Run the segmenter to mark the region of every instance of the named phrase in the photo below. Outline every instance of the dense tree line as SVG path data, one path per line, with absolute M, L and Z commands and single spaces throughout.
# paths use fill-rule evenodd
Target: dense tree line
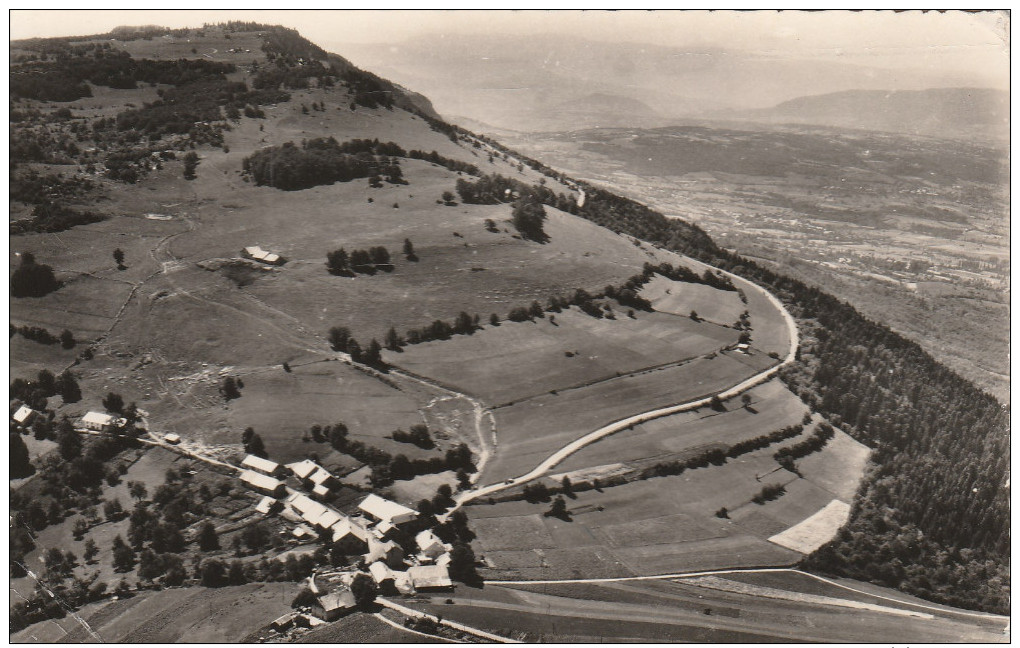
M 181 85 L 207 79 L 223 79 L 225 74 L 235 71 L 233 64 L 208 61 L 200 59 L 158 60 L 132 58 L 128 52 L 116 50 L 95 50 L 93 56 L 65 57 L 53 62 L 32 62 L 11 67 L 10 86 L 12 97 L 45 101 L 65 102 L 92 96 L 91 90 L 85 82 L 117 89 L 134 89 L 138 83 Z
M 798 363 L 782 377 L 803 400 L 872 449 L 877 468 L 866 478 L 848 524 L 836 539 L 807 560 L 805 565 L 847 576 L 867 579 L 941 602 L 1004 612 L 1008 606 L 1009 506 L 1006 485 L 1009 457 L 1008 412 L 993 398 L 933 359 L 914 342 L 861 315 L 850 305 L 822 291 L 768 269 L 716 246 L 702 229 L 678 219 L 670 219 L 637 202 L 549 171 L 547 175 L 564 179 L 584 189 L 586 200 L 576 214 L 610 229 L 636 237 L 743 276 L 768 288 L 780 297 L 798 319 L 805 337 Z
M 350 438 L 347 426 L 343 422 L 332 425 L 322 426 L 313 426 L 310 430 L 311 437 L 318 442 L 327 442 L 336 450 L 352 457 L 371 467 L 372 472 L 371 479 L 373 486 L 379 487 L 389 485 L 395 480 L 407 480 L 423 474 L 432 474 L 450 470 L 455 471 L 462 470 L 469 473 L 476 471 L 470 450 L 463 442 L 440 456 L 410 460 L 406 455 L 400 454 L 394 456 L 378 448 Z
M 88 178 L 75 176 L 65 177 L 61 174 L 41 174 L 32 168 L 22 172 L 11 175 L 9 183 L 10 199 L 29 204 L 44 204 L 57 199 L 64 200 L 82 197 L 95 188 L 95 183 Z
M 393 266 L 389 252 L 384 246 L 375 246 L 367 249 L 355 249 L 349 253 L 343 248 L 327 253 L 326 267 L 329 273 L 334 275 L 350 277 L 357 273 L 374 275 L 378 270 L 393 271 Z
M 481 175 L 480 169 L 473 164 L 450 158 L 441 155 L 434 150 L 429 153 L 418 150 L 412 150 L 407 153 L 406 157 L 413 159 L 418 159 L 442 166 L 452 171 L 459 173 L 466 173 L 470 175 L 477 176 Z
M 409 431 L 397 430 L 393 432 L 392 437 L 394 441 L 405 443 L 409 443 L 426 450 L 434 448 L 435 444 L 430 434 L 427 426 L 422 424 L 417 424 L 410 427 Z
M 43 232 L 48 233 L 64 231 L 74 226 L 100 222 L 106 219 L 107 216 L 88 211 L 81 211 L 62 205 L 47 201 L 39 204 L 33 209 L 31 218 L 25 220 L 11 221 L 10 226 L 10 235 L 15 235 L 30 232 Z

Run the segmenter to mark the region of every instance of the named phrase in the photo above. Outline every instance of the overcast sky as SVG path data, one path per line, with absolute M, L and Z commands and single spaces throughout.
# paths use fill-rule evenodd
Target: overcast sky
M 887 67 L 916 67 L 919 60 L 957 71 L 978 70 L 1005 78 L 1008 73 L 1008 17 L 1003 13 L 842 12 L 758 11 L 749 12 L 665 11 L 427 11 L 223 10 L 207 11 L 191 10 L 107 10 L 11 11 L 10 20 L 11 39 L 103 33 L 119 25 L 156 24 L 171 27 L 199 26 L 203 23 L 237 19 L 284 25 L 298 29 L 304 36 L 332 51 L 343 43 L 394 43 L 423 34 L 498 34 L 567 33 L 595 40 L 623 41 L 673 46 L 717 46 L 775 56 L 838 58 L 848 62 Z

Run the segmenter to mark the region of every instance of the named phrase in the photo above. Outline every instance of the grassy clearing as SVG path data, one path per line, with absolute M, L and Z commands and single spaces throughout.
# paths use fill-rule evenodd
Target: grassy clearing
M 730 325 L 736 322 L 741 313 L 748 308 L 741 300 L 735 291 L 723 291 L 706 285 L 675 282 L 656 274 L 651 281 L 642 288 L 641 295 L 652 302 L 654 308 L 658 311 L 688 317 L 692 311 L 696 311 L 699 317 L 710 322 Z
M 778 380 L 774 379 L 749 391 L 752 401 L 750 409 L 742 407 L 737 399 L 726 404 L 728 411 L 723 413 L 704 408 L 654 420 L 606 438 L 581 450 L 565 460 L 557 470 L 564 472 L 617 462 L 624 462 L 671 456 L 689 449 L 716 443 L 729 445 L 765 434 L 773 430 L 800 423 L 808 408 Z
M 318 627 L 300 636 L 296 643 L 337 644 L 370 643 L 375 644 L 410 643 L 447 643 L 439 639 L 431 639 L 394 628 L 381 621 L 369 614 L 357 612 L 336 622 Z M 271 638 L 275 633 L 270 632 L 265 633 Z
M 456 336 L 448 341 L 438 341 L 409 346 L 398 353 L 387 352 L 383 355 L 387 361 L 417 373 L 434 378 L 493 404 L 505 404 L 527 397 L 607 379 L 619 374 L 696 357 L 736 343 L 737 331 L 657 313 L 638 313 L 635 320 L 621 314 L 616 320 L 596 319 L 572 308 L 561 313 L 550 314 L 533 322 L 504 322 L 497 327 L 488 326 L 470 336 Z
M 848 504 L 834 499 L 827 505 L 799 523 L 770 538 L 771 542 L 800 552 L 804 554 L 809 554 L 816 550 L 831 539 L 840 527 L 844 525 L 849 518 L 850 508 Z
M 713 359 L 700 358 L 684 364 L 633 376 L 627 376 L 555 395 L 544 395 L 507 407 L 495 410 L 498 433 L 497 453 L 486 467 L 482 479 L 485 484 L 517 476 L 534 467 L 560 447 L 581 436 L 613 421 L 632 414 L 694 399 L 732 385 L 753 374 L 755 370 L 737 361 L 729 354 L 721 354 Z

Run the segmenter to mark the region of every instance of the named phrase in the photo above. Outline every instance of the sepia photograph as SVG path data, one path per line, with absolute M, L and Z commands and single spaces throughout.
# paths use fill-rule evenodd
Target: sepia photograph
M 9 643 L 315 643 L 1010 644 L 1010 10 L 232 9 L 18 9 L 9 11 Z

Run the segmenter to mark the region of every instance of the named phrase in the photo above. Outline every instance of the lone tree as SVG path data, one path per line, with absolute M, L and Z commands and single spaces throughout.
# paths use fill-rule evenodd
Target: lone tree
M 695 310 L 691 310 L 689 315 L 690 319 L 696 322 L 700 321 L 700 317 L 699 316 Z
M 741 397 L 742 406 L 746 409 L 749 408 L 752 402 L 752 398 L 750 394 L 744 393 Z
M 566 507 L 566 503 L 562 496 L 557 496 L 553 501 L 550 509 L 544 515 L 547 517 L 556 517 L 570 522 L 570 515 Z
M 113 564 L 115 572 L 126 572 L 132 570 L 135 564 L 135 553 L 131 546 L 129 546 L 119 534 L 114 539 L 112 544 Z
M 121 249 L 118 248 L 113 251 L 113 257 L 117 265 L 118 269 L 124 269 L 124 265 L 125 255 Z
M 122 412 L 124 407 L 124 401 L 122 396 L 113 392 L 109 392 L 106 397 L 103 398 L 102 403 L 105 409 L 110 412 L 118 414 Z
M 194 180 L 196 177 L 196 171 L 199 161 L 198 154 L 194 151 L 189 151 L 183 158 L 184 167 L 183 171 L 183 175 L 186 180 Z
M 227 376 L 223 381 L 220 388 L 220 392 L 226 401 L 239 398 L 241 395 L 238 385 L 238 381 L 232 376 Z
M 358 606 L 364 609 L 370 607 L 375 600 L 377 593 L 376 585 L 372 578 L 363 573 L 358 573 L 354 578 L 351 584 L 351 591 Z
M 219 549 L 220 546 L 214 525 L 208 521 L 203 524 L 198 537 L 199 548 L 203 551 L 213 551 Z
M 347 276 L 351 274 L 349 256 L 343 247 L 341 249 L 327 253 L 327 258 L 326 265 L 330 274 L 342 276 Z
M 441 198 L 443 203 L 447 206 L 456 206 L 455 195 L 453 192 L 447 190 L 442 193 Z
M 10 476 L 12 479 L 26 477 L 34 473 L 35 470 L 30 461 L 30 457 L 28 449 L 20 434 L 16 432 L 10 433 L 10 446 L 9 450 L 10 468 Z
M 725 412 L 726 410 L 725 406 L 721 400 L 718 395 L 712 395 L 710 402 L 710 406 L 713 410 L 721 412 Z
M 407 260 L 412 261 L 416 261 L 419 259 L 415 253 L 414 248 L 412 243 L 409 239 L 405 239 L 403 246 L 403 252 Z
M 83 557 L 86 564 L 92 564 L 99 551 L 98 546 L 92 538 L 88 538 L 85 543 L 83 553 Z
M 544 231 L 544 223 L 546 215 L 543 205 L 531 198 L 522 198 L 515 203 L 512 214 L 512 223 L 523 238 L 543 243 L 548 241 L 548 237 Z
M 65 329 L 61 332 L 60 336 L 59 336 L 62 348 L 67 349 L 72 349 L 76 345 L 76 341 L 73 334 L 70 330 Z

